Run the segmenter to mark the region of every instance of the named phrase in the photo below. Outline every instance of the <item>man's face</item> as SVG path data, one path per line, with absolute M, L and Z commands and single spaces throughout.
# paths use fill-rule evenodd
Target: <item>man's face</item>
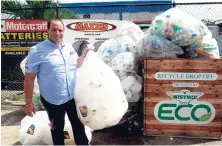
M 48 33 L 49 39 L 53 41 L 54 42 L 61 42 L 63 38 L 64 28 L 63 24 L 61 23 L 63 22 L 57 21 L 52 21 L 50 25 L 50 27 L 48 31 Z

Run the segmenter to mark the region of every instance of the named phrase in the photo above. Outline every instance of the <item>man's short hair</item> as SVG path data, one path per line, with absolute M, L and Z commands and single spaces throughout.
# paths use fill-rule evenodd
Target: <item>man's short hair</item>
M 48 31 L 50 28 L 51 22 L 54 21 L 60 21 L 63 25 L 64 28 L 64 24 L 61 19 L 52 19 L 48 21 L 47 26 Z

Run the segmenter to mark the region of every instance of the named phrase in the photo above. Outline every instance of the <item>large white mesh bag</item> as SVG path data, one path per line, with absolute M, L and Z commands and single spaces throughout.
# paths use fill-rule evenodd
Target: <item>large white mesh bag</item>
M 121 80 L 121 83 L 123 88 L 126 95 L 127 101 L 130 102 L 138 102 L 140 98 L 140 94 L 142 87 L 142 83 L 136 79 L 136 76 L 130 75 L 125 78 L 126 79 Z
M 82 67 L 78 69 L 78 74 L 76 86 L 74 99 L 75 99 L 78 116 L 82 122 L 84 124 L 88 126 L 94 130 L 102 129 L 108 127 L 118 124 L 121 119 L 126 112 L 128 108 L 128 103 L 120 82 L 119 78 L 115 74 L 111 68 L 92 51 L 89 51 L 83 63 Z
M 108 63 L 108 64 L 111 68 L 116 74 L 120 79 L 122 75 L 126 75 L 128 73 L 132 73 L 136 72 L 137 68 L 136 69 L 137 65 L 137 61 L 135 55 L 131 52 L 123 52 L 125 53 L 121 53 L 116 56 L 109 62 Z
M 127 23 L 123 25 L 122 25 L 120 29 L 120 31 L 121 35 L 126 36 L 130 36 L 135 42 L 138 41 L 144 37 L 144 33 L 140 28 L 139 26 L 133 23 Z
M 154 35 L 156 35 L 164 37 L 171 41 L 176 45 L 181 46 L 186 46 L 191 44 L 205 35 L 212 36 L 211 32 L 208 30 L 204 23 L 203 23 L 199 20 L 189 15 L 178 8 L 171 8 L 165 12 L 160 15 L 157 16 L 153 21 L 149 29 L 149 34 Z
M 21 120 L 20 137 L 20 141 L 22 145 L 53 145 L 52 136 L 51 138 L 50 123 L 46 111 L 39 111 L 32 117 L 26 116 Z M 70 122 L 68 119 L 68 117 L 66 114 L 65 119 L 65 125 L 64 129 L 65 135 L 64 134 L 65 143 L 68 144 L 74 144 L 74 139 L 72 130 Z M 88 140 L 91 141 L 92 135 L 92 131 L 89 127 L 85 126 L 85 130 Z M 69 138 L 68 136 L 69 134 Z
M 163 37 L 155 35 L 145 35 L 145 37 L 141 40 L 136 43 L 136 46 L 138 54 L 143 57 L 152 58 L 177 58 L 177 54 L 183 54 L 182 48 L 174 44 L 170 41 Z
M 101 45 L 98 49 L 97 53 L 98 55 L 103 61 L 108 62 L 110 61 L 117 55 L 124 52 L 129 52 L 136 53 L 135 44 L 135 40 L 134 42 L 130 36 L 120 36 L 114 39 L 107 40 L 103 43 Z

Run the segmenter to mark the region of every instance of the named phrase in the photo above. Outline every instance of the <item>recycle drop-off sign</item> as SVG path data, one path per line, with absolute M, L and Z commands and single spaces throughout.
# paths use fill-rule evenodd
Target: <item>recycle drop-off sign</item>
M 166 123 L 189 124 L 205 124 L 209 123 L 214 119 L 215 115 L 215 109 L 211 103 L 206 102 L 202 101 L 198 101 L 198 97 L 199 98 L 204 95 L 202 92 L 191 92 L 188 90 L 184 90 L 180 91 L 170 91 L 166 94 L 172 98 L 172 100 L 164 100 L 155 105 L 154 112 L 154 114 L 157 119 L 161 122 Z

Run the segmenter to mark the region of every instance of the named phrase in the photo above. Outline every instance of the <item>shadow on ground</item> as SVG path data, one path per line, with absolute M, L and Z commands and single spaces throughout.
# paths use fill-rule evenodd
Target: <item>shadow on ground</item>
M 208 139 L 194 138 L 179 138 L 177 137 L 171 138 L 167 136 L 143 136 L 141 133 L 133 131 L 128 131 L 126 128 L 125 130 L 117 127 L 113 127 L 107 129 L 95 131 L 93 133 L 92 142 L 91 140 L 91 145 L 190 145 L 199 144 L 203 145 L 205 143 L 214 142 L 221 141 L 219 140 Z M 18 141 L 13 144 L 14 145 L 20 145 L 22 144 Z
M 128 129 L 124 129 L 124 127 L 113 127 L 111 128 L 110 128 L 93 132 L 93 138 L 91 142 L 92 145 L 187 145 L 200 144 L 217 141 L 221 141 L 219 140 L 206 139 L 196 138 L 171 138 L 168 136 L 143 136 L 142 132 L 136 131 L 129 131 Z
M 22 145 L 20 141 L 17 141 L 17 142 L 12 145 Z
M 5 114 L 1 116 L 1 126 L 16 126 L 21 124 L 21 120 L 25 117 L 24 107 L 20 107 L 18 108 L 17 106 L 17 109 L 8 113 Z M 1 110 L 7 109 L 3 106 L 5 105 L 2 105 Z M 13 108 L 13 107 L 12 105 L 10 110 L 14 109 Z M 7 108 L 8 110 L 8 107 Z

